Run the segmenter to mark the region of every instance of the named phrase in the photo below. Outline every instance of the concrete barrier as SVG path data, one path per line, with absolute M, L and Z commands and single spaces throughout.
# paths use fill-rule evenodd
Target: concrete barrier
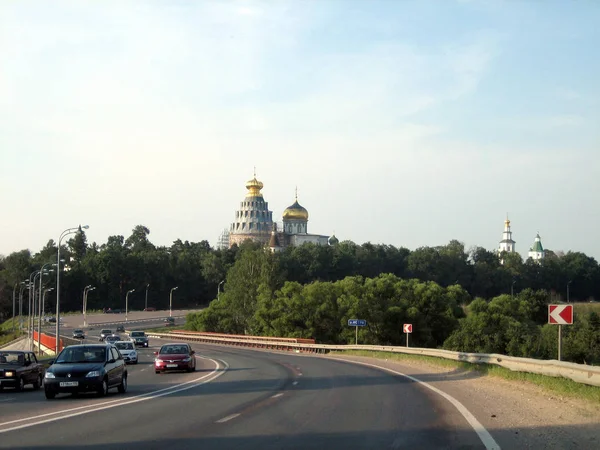
M 160 339 L 183 340 L 196 342 L 270 349 L 275 350 L 316 353 L 327 353 L 331 351 L 361 350 L 366 351 L 377 351 L 418 355 L 441 358 L 478 364 L 494 364 L 518 372 L 525 372 L 570 379 L 576 382 L 600 387 L 600 367 L 553 360 L 539 360 L 528 358 L 513 357 L 499 354 L 486 354 L 459 352 L 439 349 L 396 347 L 392 346 L 360 345 L 341 345 L 311 344 L 276 341 L 272 341 L 255 337 L 248 339 L 240 339 L 231 335 L 212 336 L 208 333 L 158 333 L 150 332 L 147 337 Z

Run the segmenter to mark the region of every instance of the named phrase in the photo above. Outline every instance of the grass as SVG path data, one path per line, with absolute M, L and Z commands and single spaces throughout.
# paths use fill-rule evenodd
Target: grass
M 596 303 L 591 303 L 587 302 L 589 303 L 574 303 L 574 309 L 575 313 L 580 314 L 586 314 L 591 312 L 595 312 L 600 315 L 600 303 L 594 302 Z
M 560 377 L 554 377 L 524 372 L 517 372 L 498 366 L 486 364 L 476 364 L 426 356 L 377 351 L 361 351 L 349 350 L 331 352 L 332 354 L 345 355 L 365 356 L 380 359 L 422 362 L 449 368 L 456 368 L 468 371 L 474 371 L 479 373 L 483 376 L 489 376 L 502 378 L 510 381 L 523 382 L 527 382 L 540 387 L 550 392 L 568 397 L 588 400 L 600 405 L 600 387 L 597 387 L 579 383 L 572 380 Z

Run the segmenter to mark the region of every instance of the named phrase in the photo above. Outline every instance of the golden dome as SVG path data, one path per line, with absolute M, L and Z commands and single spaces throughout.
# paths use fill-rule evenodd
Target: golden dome
M 255 175 L 254 178 L 246 183 L 246 187 L 248 190 L 248 194 L 247 192 L 246 197 L 262 197 L 261 189 L 264 187 L 263 183 L 257 180 Z
M 294 204 L 285 209 L 283 216 L 283 220 L 299 220 L 308 221 L 308 211 L 298 203 L 297 199 Z

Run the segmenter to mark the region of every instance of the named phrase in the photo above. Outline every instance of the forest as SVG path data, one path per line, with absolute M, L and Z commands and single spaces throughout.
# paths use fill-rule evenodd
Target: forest
M 546 324 L 546 304 L 552 302 L 592 302 L 600 297 L 600 267 L 595 259 L 579 252 L 551 252 L 540 262 L 525 260 L 517 253 L 499 255 L 481 247 L 467 248 L 456 239 L 443 246 L 423 247 L 414 250 L 388 245 L 344 241 L 328 246 L 307 244 L 274 254 L 250 241 L 228 249 L 214 249 L 207 241 L 195 242 L 176 240 L 170 247 L 153 245 L 148 227 L 139 224 L 128 237 L 111 235 L 104 244 L 88 243 L 83 229 L 61 247 L 61 258 L 65 259 L 61 280 L 61 311 L 81 311 L 84 287 L 94 286 L 88 297 L 88 310 L 108 308 L 124 310 L 126 292 L 135 289 L 129 296 L 129 309 L 143 309 L 146 305 L 160 309 L 168 309 L 170 291 L 174 286 L 173 309 L 209 306 L 203 313 L 190 315 L 188 327 L 201 330 L 270 335 L 313 337 L 319 342 L 345 343 L 353 341 L 353 330 L 347 327 L 347 318 L 365 318 L 369 324 L 359 335 L 362 343 L 403 344 L 402 323 L 412 322 L 415 330 L 410 344 L 467 351 L 496 352 L 520 356 L 550 358 L 556 351 L 556 328 Z M 57 244 L 51 239 L 37 254 L 25 249 L 0 258 L 0 317 L 5 320 L 12 315 L 13 297 L 27 299 L 27 281 L 31 274 L 46 264 L 56 263 Z M 593 310 L 576 316 L 577 324 L 564 331 L 565 357 L 572 361 L 594 363 L 600 361 L 600 321 Z M 44 289 L 55 288 L 56 275 L 52 273 L 43 277 Z M 55 307 L 55 292 L 47 294 L 46 313 L 51 314 Z

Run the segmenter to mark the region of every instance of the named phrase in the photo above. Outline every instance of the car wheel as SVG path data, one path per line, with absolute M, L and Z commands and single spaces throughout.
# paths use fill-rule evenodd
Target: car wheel
M 160 374 L 161 373 L 160 370 L 155 370 L 156 375 L 157 374 Z
M 20 379 L 19 377 L 18 383 L 15 388 L 16 391 L 19 392 L 23 391 L 25 385 L 23 377 L 21 377 Z
M 98 392 L 98 396 L 103 397 L 107 395 L 108 393 L 108 383 L 106 377 L 102 382 L 101 386 L 99 388 Z
M 42 386 L 43 382 L 43 378 L 41 374 L 39 374 L 37 379 L 36 382 L 33 383 L 33 387 L 35 390 L 39 390 Z
M 118 392 L 121 393 L 125 393 L 127 390 L 127 376 L 123 376 L 122 379 L 121 383 L 118 387 Z
M 45 397 L 50 400 L 55 398 L 56 394 L 57 393 L 47 390 L 45 390 Z

